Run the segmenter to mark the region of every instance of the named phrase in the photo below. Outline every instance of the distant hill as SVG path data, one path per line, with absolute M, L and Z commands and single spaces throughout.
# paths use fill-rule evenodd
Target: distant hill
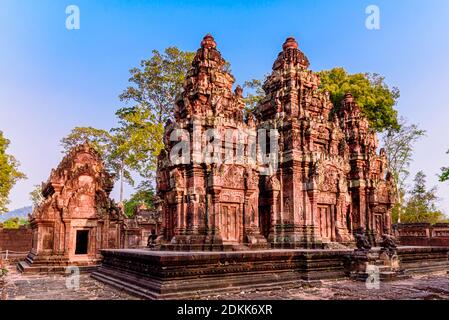
M 28 206 L 30 207 L 24 207 L 7 213 L 1 214 L 0 215 L 0 223 L 1 223 L 12 218 L 17 218 L 15 217 L 27 219 L 29 214 L 32 212 L 32 206 Z

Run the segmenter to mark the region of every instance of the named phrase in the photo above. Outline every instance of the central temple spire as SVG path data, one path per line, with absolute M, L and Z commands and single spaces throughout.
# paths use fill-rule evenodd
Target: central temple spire
M 201 47 L 204 48 L 208 49 L 213 48 L 215 49 L 216 47 L 216 43 L 212 35 L 211 34 L 207 34 L 203 39 L 201 43 Z
M 298 44 L 294 37 L 288 37 L 283 45 L 283 49 L 284 51 L 288 49 L 298 49 Z
M 207 34 L 201 42 L 201 46 L 198 50 L 193 60 L 191 68 L 186 76 L 182 94 L 177 98 L 175 109 L 175 119 L 187 119 L 193 116 L 204 117 L 222 117 L 240 122 L 243 121 L 243 114 L 244 104 L 242 100 L 242 89 L 238 88 L 233 92 L 234 77 L 230 74 L 226 68 L 226 62 L 217 49 L 217 45 L 214 38 L 211 34 Z
M 278 57 L 273 66 L 273 70 L 284 69 L 288 68 L 289 66 L 300 67 L 300 69 L 307 69 L 310 64 L 308 59 L 305 55 L 299 48 L 298 44 L 294 37 L 288 37 L 284 43 L 282 47 L 283 51 L 279 53 Z

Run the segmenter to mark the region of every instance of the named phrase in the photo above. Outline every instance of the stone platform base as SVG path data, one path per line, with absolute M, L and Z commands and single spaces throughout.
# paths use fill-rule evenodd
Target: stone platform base
M 219 294 L 253 290 L 277 289 L 296 286 L 300 283 L 317 280 L 346 278 L 349 274 L 350 262 L 355 254 L 353 250 L 270 250 L 227 252 L 178 252 L 152 251 L 143 249 L 129 250 L 103 250 L 102 254 L 104 258 L 102 265 L 92 274 L 93 278 L 143 298 L 152 299 L 184 299 L 199 298 L 205 295 Z M 408 272 L 429 272 L 449 270 L 448 252 L 449 248 L 434 248 L 409 247 L 398 249 L 399 260 L 405 260 L 401 268 Z M 392 277 L 393 280 L 402 277 Z
M 98 268 L 100 264 L 100 260 L 96 259 L 87 260 L 71 261 L 67 259 L 52 256 L 48 257 L 40 257 L 36 256 L 32 253 L 29 253 L 25 260 L 18 262 L 17 266 L 17 270 L 22 273 L 29 274 L 48 273 L 55 274 L 53 273 L 64 274 L 71 271 L 66 268 L 71 267 L 77 267 L 80 273 L 89 273 L 94 271 Z
M 201 295 L 228 292 L 239 292 L 248 289 L 270 289 L 298 284 L 300 280 L 311 281 L 319 279 L 332 279 L 345 277 L 343 256 L 350 254 L 351 250 L 334 251 L 330 250 L 273 250 L 226 252 L 174 252 L 139 250 L 102 250 L 104 259 L 102 265 L 91 275 L 96 279 L 144 298 L 151 299 L 162 299 L 195 298 Z
M 70 271 L 69 267 L 75 267 L 75 266 L 79 268 L 80 273 L 90 273 L 96 270 L 100 265 L 86 265 L 88 266 L 83 265 L 77 266 L 73 264 L 69 266 L 55 265 L 42 265 L 36 266 L 28 264 L 26 261 L 20 261 L 17 265 L 17 270 L 22 273 L 27 274 L 39 274 L 43 273 L 52 274 L 64 274 Z
M 449 263 L 448 259 L 449 247 L 400 247 L 398 253 L 400 259 L 401 267 L 405 270 L 410 274 L 417 273 L 429 273 L 449 270 Z

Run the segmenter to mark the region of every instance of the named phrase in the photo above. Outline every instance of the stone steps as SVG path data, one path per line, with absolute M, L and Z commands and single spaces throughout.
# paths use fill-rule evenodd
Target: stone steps
M 20 273 L 33 274 L 37 274 L 41 273 L 48 274 L 64 274 L 72 272 L 66 268 L 72 267 L 78 267 L 80 273 L 90 273 L 96 270 L 100 265 L 77 266 L 59 265 L 53 265 L 37 264 L 39 265 L 29 263 L 28 259 L 24 261 L 20 261 L 16 267 Z

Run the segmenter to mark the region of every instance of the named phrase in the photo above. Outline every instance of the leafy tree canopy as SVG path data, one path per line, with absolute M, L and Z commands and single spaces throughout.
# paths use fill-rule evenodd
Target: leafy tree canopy
M 182 51 L 176 47 L 168 47 L 162 54 L 157 50 L 153 50 L 153 55 L 150 59 L 141 61 L 140 68 L 134 68 L 130 70 L 131 76 L 129 80 L 132 84 L 120 95 L 120 99 L 127 103 L 132 103 L 131 110 L 135 108 L 147 110 L 146 119 L 159 123 L 163 123 L 173 117 L 173 110 L 176 98 L 180 92 L 184 83 L 185 77 L 191 66 L 195 53 Z M 118 110 L 117 115 L 121 118 L 122 114 L 126 115 L 130 113 L 130 109 L 126 108 Z
M 43 195 L 42 194 L 42 189 L 41 185 L 35 185 L 34 188 L 34 190 L 30 192 L 30 200 L 32 201 L 33 205 L 33 207 L 36 207 L 40 205 L 44 199 Z
M 246 95 L 244 98 L 245 108 L 247 112 L 253 112 L 265 96 L 265 93 L 262 87 L 263 85 L 263 81 L 257 79 L 253 79 L 249 81 L 245 81 L 242 88 L 247 89 L 246 91 Z
M 134 181 L 129 170 L 127 170 L 127 156 L 125 152 L 122 152 L 122 144 L 127 140 L 120 135 L 116 135 L 102 129 L 98 129 L 91 127 L 75 127 L 68 135 L 61 140 L 61 144 L 64 154 L 76 146 L 88 141 L 95 150 L 100 154 L 105 164 L 107 170 L 115 174 L 116 179 L 120 179 L 122 175 L 125 180 L 133 186 Z
M 399 129 L 398 114 L 394 108 L 400 95 L 398 88 L 389 88 L 384 81 L 384 77 L 377 74 L 362 73 L 354 74 L 347 73 L 343 67 L 328 70 L 317 72 L 321 79 L 320 89 L 329 92 L 335 108 L 339 107 L 345 94 L 349 92 L 354 96 L 363 113 L 369 121 L 372 128 L 379 132 L 389 129 Z M 263 84 L 262 80 L 254 79 L 244 83 L 243 87 L 249 90 L 244 99 L 247 111 L 253 111 L 259 103 L 264 98 L 265 93 L 262 88 Z
M 3 228 L 6 229 L 18 229 L 22 226 L 26 226 L 30 224 L 29 223 L 27 219 L 21 218 L 12 218 L 10 219 L 9 219 L 4 222 L 3 223 Z
M 148 209 L 154 209 L 153 198 L 154 200 L 154 191 L 152 190 L 140 190 L 133 194 L 129 200 L 124 201 L 124 208 L 125 214 L 129 217 L 130 217 L 134 216 L 137 207 L 141 205 L 145 205 Z
M 164 124 L 169 119 L 173 119 L 173 110 L 177 95 L 181 92 L 186 75 L 190 69 L 195 53 L 182 51 L 175 47 L 169 47 L 162 53 L 154 49 L 151 59 L 141 61 L 140 68 L 131 69 L 131 76 L 129 80 L 132 84 L 120 95 L 120 99 L 131 106 L 119 109 L 116 114 L 119 119 L 120 126 L 112 130 L 121 134 L 126 140 L 121 146 L 128 156 L 130 166 L 144 178 L 144 183 L 140 185 L 139 189 L 146 190 L 152 187 L 151 181 L 154 177 L 157 161 L 157 157 L 163 147 Z
M 398 113 L 394 108 L 400 95 L 398 88 L 389 88 L 384 81 L 384 77 L 377 74 L 365 74 L 361 73 L 355 74 L 348 74 L 344 68 L 339 67 L 330 70 L 318 72 L 321 79 L 321 89 L 329 92 L 334 106 L 338 108 L 345 94 L 349 92 L 354 96 L 363 113 L 369 121 L 372 128 L 379 132 L 389 128 L 399 128 L 398 119 Z
M 7 153 L 10 142 L 9 140 L 5 138 L 2 131 L 0 131 L 0 213 L 3 213 L 7 211 L 7 206 L 9 202 L 9 196 L 10 192 L 14 186 L 20 179 L 25 179 L 26 175 L 18 170 L 20 164 L 13 156 Z
M 75 147 L 87 141 L 100 155 L 100 156 L 104 158 L 110 153 L 112 136 L 108 131 L 102 129 L 98 129 L 91 127 L 75 127 L 68 135 L 61 140 L 61 145 L 63 148 L 63 153 L 66 153 Z
M 382 135 L 382 146 L 386 152 L 388 168 L 392 175 L 395 188 L 397 203 L 393 209 L 394 215 L 397 219 L 395 221 L 401 222 L 401 216 L 403 209 L 404 198 L 406 194 L 406 180 L 409 176 L 409 172 L 408 170 L 413 157 L 414 143 L 423 136 L 425 135 L 425 131 L 418 128 L 418 126 L 414 124 L 408 124 L 405 119 L 401 118 L 399 121 L 399 128 L 389 127 Z
M 447 217 L 437 208 L 437 204 L 438 198 L 436 194 L 438 188 L 434 187 L 428 190 L 426 186 L 426 175 L 421 171 L 416 174 L 414 181 L 414 186 L 409 192 L 409 197 L 405 206 L 402 218 L 402 222 L 407 223 L 429 223 L 433 224 L 446 221 Z
M 440 181 L 442 182 L 449 181 L 449 167 L 443 167 L 441 170 Z M 446 153 L 449 154 L 449 151 Z

